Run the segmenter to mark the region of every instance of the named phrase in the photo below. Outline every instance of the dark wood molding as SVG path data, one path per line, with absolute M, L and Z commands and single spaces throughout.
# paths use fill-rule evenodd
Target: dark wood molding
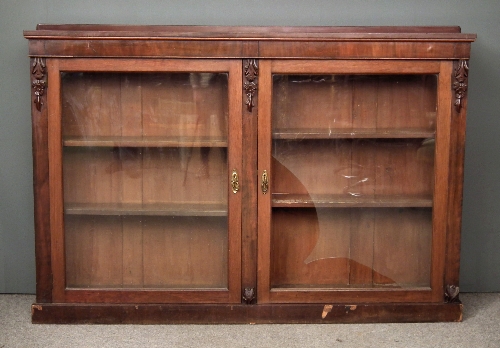
M 34 60 L 31 71 L 32 75 L 32 86 L 34 90 L 35 96 L 34 102 L 37 110 L 41 112 L 41 108 L 44 103 L 45 90 L 47 86 L 46 78 L 47 80 L 46 72 L 46 68 L 45 59 L 37 57 L 39 58 L 34 58 Z
M 266 26 L 214 26 L 138 25 L 113 25 L 91 24 L 38 24 L 35 30 L 28 30 L 24 32 L 25 37 L 32 39 L 42 38 L 47 39 L 58 39 L 75 38 L 84 40 L 85 38 L 100 39 L 112 39 L 117 38 L 167 40 L 181 39 L 208 40 L 222 39 L 227 40 L 292 40 L 301 39 L 305 41 L 315 40 L 320 41 L 336 41 L 357 39 L 358 40 L 375 41 L 387 39 L 394 40 L 426 40 L 431 41 L 452 40 L 463 40 L 474 41 L 476 34 L 463 34 L 459 26 L 300 26 L 296 27 Z
M 453 88 L 455 92 L 455 100 L 454 104 L 457 112 L 460 112 L 462 108 L 463 100 L 466 96 L 466 94 L 468 87 L 468 73 L 469 69 L 468 65 L 468 61 L 464 59 L 460 59 L 458 65 L 455 70 L 454 75 L 454 79 Z
M 257 79 L 258 79 L 259 68 L 258 67 L 258 61 L 255 59 L 245 59 L 244 62 L 244 73 L 245 79 L 244 86 L 244 90 L 247 98 L 245 103 L 249 112 L 252 112 L 252 110 L 255 105 L 254 97 L 257 91 L 258 87 L 257 88 L 258 83 Z
M 337 323 L 441 322 L 457 322 L 462 321 L 462 303 L 446 304 L 442 303 L 398 304 L 384 303 L 351 305 L 339 304 L 302 304 L 248 305 L 244 304 L 222 305 L 175 305 L 147 304 L 45 304 L 37 303 L 32 306 L 32 323 L 73 324 L 93 323 L 98 324 L 233 324 L 308 323 L 320 324 Z
M 284 27 L 166 26 L 71 25 L 38 25 L 36 30 L 25 31 L 24 36 L 30 40 L 29 53 L 32 56 L 99 57 L 115 57 L 118 50 L 120 57 L 149 57 L 176 58 L 185 57 L 208 58 L 304 58 L 359 59 L 368 58 L 413 59 L 467 59 L 470 55 L 470 45 L 475 39 L 477 35 L 461 33 L 459 27 L 400 27 L 394 26 L 374 27 Z M 373 45 L 378 46 L 375 51 Z

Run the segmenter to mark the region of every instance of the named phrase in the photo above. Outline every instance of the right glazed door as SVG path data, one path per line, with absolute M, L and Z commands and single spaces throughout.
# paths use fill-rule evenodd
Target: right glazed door
M 276 302 L 379 302 L 442 301 L 446 227 L 447 188 L 451 103 L 451 63 L 402 61 L 285 61 L 260 61 L 259 110 L 259 172 L 261 184 L 259 195 L 259 248 L 258 299 L 259 303 Z

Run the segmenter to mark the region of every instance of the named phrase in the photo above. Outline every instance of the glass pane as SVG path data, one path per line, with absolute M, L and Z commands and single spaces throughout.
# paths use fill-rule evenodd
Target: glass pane
M 271 287 L 365 288 L 370 287 L 430 287 L 434 161 L 434 146 L 437 104 L 437 75 L 400 75 L 396 76 L 376 75 L 273 75 L 272 131 L 272 194 Z
M 213 73 L 62 73 L 62 111 L 66 276 L 67 287 L 112 288 L 227 288 L 228 248 L 227 158 L 228 74 Z

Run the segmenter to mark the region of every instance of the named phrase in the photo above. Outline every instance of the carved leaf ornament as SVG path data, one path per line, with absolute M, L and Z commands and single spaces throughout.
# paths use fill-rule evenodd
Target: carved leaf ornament
M 455 102 L 454 104 L 456 108 L 457 112 L 460 112 L 462 107 L 462 102 L 466 95 L 468 87 L 468 73 L 469 69 L 468 64 L 466 60 L 460 60 L 458 65 L 455 71 L 455 81 L 453 85 L 455 92 Z
M 254 106 L 254 96 L 257 89 L 258 65 L 257 59 L 246 59 L 244 65 L 244 75 L 245 77 L 244 88 L 247 99 L 245 103 L 249 112 L 251 112 Z
M 44 95 L 46 86 L 46 66 L 44 60 L 41 58 L 35 58 L 32 69 L 32 74 L 34 79 L 32 83 L 32 87 L 34 88 L 34 92 L 35 96 L 34 102 L 37 110 L 40 111 L 43 103 L 42 100 L 42 96 Z

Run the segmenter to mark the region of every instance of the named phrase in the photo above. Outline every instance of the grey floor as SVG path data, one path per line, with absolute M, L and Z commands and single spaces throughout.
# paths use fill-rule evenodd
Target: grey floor
M 0 295 L 0 348 L 29 347 L 153 347 L 232 347 L 340 347 L 344 348 L 377 347 L 465 347 L 469 348 L 500 347 L 500 292 L 486 294 L 460 294 L 461 299 L 464 304 L 464 321 L 459 323 L 330 325 L 156 325 L 33 325 L 30 321 L 30 306 L 35 298 L 31 295 Z

